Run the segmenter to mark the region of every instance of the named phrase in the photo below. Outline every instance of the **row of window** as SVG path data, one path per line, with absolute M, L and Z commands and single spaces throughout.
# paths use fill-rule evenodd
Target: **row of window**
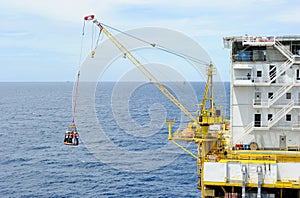
M 300 80 L 300 71 L 298 68 L 296 71 L 296 79 L 299 80 Z M 262 71 L 261 70 L 257 70 L 256 73 L 256 77 L 262 77 Z M 270 76 L 272 72 L 275 73 L 276 73 L 276 70 L 272 70 L 271 72 L 270 70 Z M 250 77 L 250 73 L 248 73 L 247 77 L 249 78 Z M 284 72 L 280 75 L 285 75 L 285 72 Z
M 292 115 L 290 114 L 286 114 L 286 121 L 291 121 L 292 119 Z M 271 121 L 273 116 L 273 114 L 268 114 L 268 121 Z
M 292 98 L 292 94 L 289 92 L 287 93 L 286 94 L 286 99 L 291 99 Z M 268 95 L 268 99 L 272 99 L 273 97 L 273 92 L 269 92 Z M 256 94 L 256 99 L 260 99 L 260 93 L 257 94 L 256 92 L 257 96 Z
M 254 117 L 254 127 L 259 127 L 263 126 L 260 124 L 262 124 L 261 121 L 261 114 L 255 114 Z M 292 122 L 292 115 L 290 114 L 286 114 L 286 121 L 290 122 L 291 120 Z M 272 121 L 273 116 L 272 114 L 268 114 L 268 121 Z
M 291 99 L 291 95 L 292 96 L 290 92 L 289 92 L 287 93 L 286 94 L 286 99 Z M 268 98 L 271 99 L 273 98 L 273 92 L 269 92 L 268 94 Z

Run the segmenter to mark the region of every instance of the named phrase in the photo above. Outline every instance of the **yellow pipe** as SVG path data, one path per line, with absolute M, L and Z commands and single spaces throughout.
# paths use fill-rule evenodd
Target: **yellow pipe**
M 277 182 L 273 184 L 262 184 L 263 189 L 264 188 L 281 189 L 300 189 L 300 186 L 292 181 L 288 182 Z M 213 182 L 205 181 L 202 183 L 206 186 L 220 186 L 218 187 L 225 186 L 238 187 L 242 187 L 242 183 L 230 182 Z M 248 188 L 257 188 L 257 183 L 247 183 L 246 186 Z
M 222 185 L 221 188 L 223 191 L 225 195 L 226 191 L 224 187 Z
M 173 140 L 171 140 L 174 144 L 189 154 L 196 159 L 197 159 L 197 156 L 185 148 L 184 147 Z
M 168 124 L 168 140 L 172 140 L 172 125 L 175 121 L 175 119 L 173 120 L 166 121 L 164 122 Z

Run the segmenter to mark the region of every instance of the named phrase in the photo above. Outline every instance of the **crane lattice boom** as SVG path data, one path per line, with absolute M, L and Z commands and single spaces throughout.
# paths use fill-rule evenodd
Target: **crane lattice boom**
M 170 100 L 181 110 L 192 120 L 197 123 L 197 121 L 195 117 L 176 99 L 174 95 L 170 93 L 170 91 L 149 72 L 146 68 L 138 59 L 133 56 L 131 52 L 124 47 L 106 28 L 102 26 L 100 22 L 96 19 L 92 21 L 94 22 L 93 23 L 97 25 L 100 29 L 115 45 L 124 55 L 124 57 L 128 58 L 149 80 L 154 86 L 155 86 Z

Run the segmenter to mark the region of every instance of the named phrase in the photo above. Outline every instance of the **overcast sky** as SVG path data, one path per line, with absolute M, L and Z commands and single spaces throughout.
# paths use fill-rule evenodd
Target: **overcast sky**
M 229 81 L 230 70 L 229 51 L 223 48 L 222 38 L 225 36 L 254 35 L 291 35 L 300 34 L 300 4 L 295 0 L 210 0 L 196 0 L 190 1 L 168 0 L 153 0 L 149 1 L 141 0 L 53 0 L 1 0 L 0 5 L 0 65 L 1 69 L 0 81 L 74 81 L 79 64 L 80 47 L 83 19 L 83 15 L 94 14 L 105 23 L 124 31 L 136 28 L 147 27 L 166 27 L 180 32 L 196 40 L 209 54 L 221 74 L 224 81 Z M 83 56 L 90 52 L 84 51 Z

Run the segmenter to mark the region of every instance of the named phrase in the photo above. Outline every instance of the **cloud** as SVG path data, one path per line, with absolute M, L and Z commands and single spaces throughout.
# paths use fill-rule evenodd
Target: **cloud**
M 269 19 L 271 20 L 283 23 L 294 24 L 294 25 L 297 24 L 299 25 L 300 21 L 300 11 L 299 13 L 300 7 L 298 6 L 297 6 L 292 9 L 281 11 L 280 11 L 273 17 Z
M 50 61 L 55 57 L 63 58 L 64 57 L 74 58 L 73 62 L 77 63 L 77 59 L 80 49 L 80 39 L 83 17 L 90 14 L 95 14 L 100 21 L 124 31 L 136 28 L 147 27 L 163 27 L 178 31 L 200 41 L 205 41 L 206 49 L 222 48 L 221 37 L 248 33 L 249 34 L 269 34 L 270 32 L 278 34 L 279 28 L 282 33 L 294 32 L 298 31 L 294 24 L 299 24 L 300 16 L 297 5 L 281 0 L 249 0 L 245 1 L 237 0 L 216 0 L 212 1 L 202 0 L 175 0 L 171 1 L 163 0 L 89 0 L 50 0 L 46 1 L 28 0 L 9 0 L 0 2 L 0 9 L 2 17 L 0 19 L 0 53 L 4 56 L 9 57 L 12 51 L 16 51 L 21 56 L 33 57 L 30 52 L 43 54 L 43 61 Z M 228 56 L 219 57 L 221 63 L 228 59 Z M 15 50 L 7 52 L 8 46 Z M 88 50 L 90 50 L 90 40 L 84 40 L 89 43 Z M 90 24 L 85 27 L 89 29 L 92 24 Z M 60 64 L 64 64 L 62 59 Z M 112 31 L 113 35 L 117 32 Z M 213 50 L 210 54 L 214 54 Z
M 33 35 L 29 32 L 0 32 L 0 37 L 15 37 L 13 38 L 20 37 L 29 37 Z
M 134 16 L 134 13 L 143 13 L 151 19 L 154 18 L 157 12 L 158 16 L 163 19 L 168 16 L 173 19 L 179 17 L 184 17 L 193 14 L 195 16 L 201 15 L 209 9 L 215 10 L 215 13 L 221 12 L 224 13 L 232 10 L 241 11 L 254 7 L 254 8 L 258 7 L 267 8 L 272 5 L 282 2 L 282 0 L 249 0 L 245 1 L 235 0 L 228 1 L 220 0 L 213 1 L 201 0 L 189 0 L 185 1 L 177 0 L 170 1 L 162 0 L 154 0 L 150 1 L 144 0 L 104 0 L 100 1 L 96 0 L 81 1 L 65 0 L 37 1 L 35 0 L 12 0 L 1 2 L 2 9 L 10 9 L 14 11 L 35 14 L 35 15 L 50 18 L 59 21 L 78 22 L 85 15 L 93 13 L 108 20 L 111 18 L 123 21 L 122 18 L 126 15 L 130 15 Z M 153 13 L 152 16 L 147 14 L 147 12 Z
M 4 8 L 9 9 L 17 13 L 29 13 L 32 15 L 34 15 L 47 18 L 58 21 L 63 21 L 74 22 L 79 21 L 79 17 L 81 17 L 92 12 L 99 12 L 100 14 L 101 9 L 106 10 L 111 6 L 99 5 L 99 1 L 83 1 L 61 0 L 42 1 L 30 0 L 25 0 L 21 1 L 15 0 L 9 0 L 11 1 L 1 2 L 2 9 Z

